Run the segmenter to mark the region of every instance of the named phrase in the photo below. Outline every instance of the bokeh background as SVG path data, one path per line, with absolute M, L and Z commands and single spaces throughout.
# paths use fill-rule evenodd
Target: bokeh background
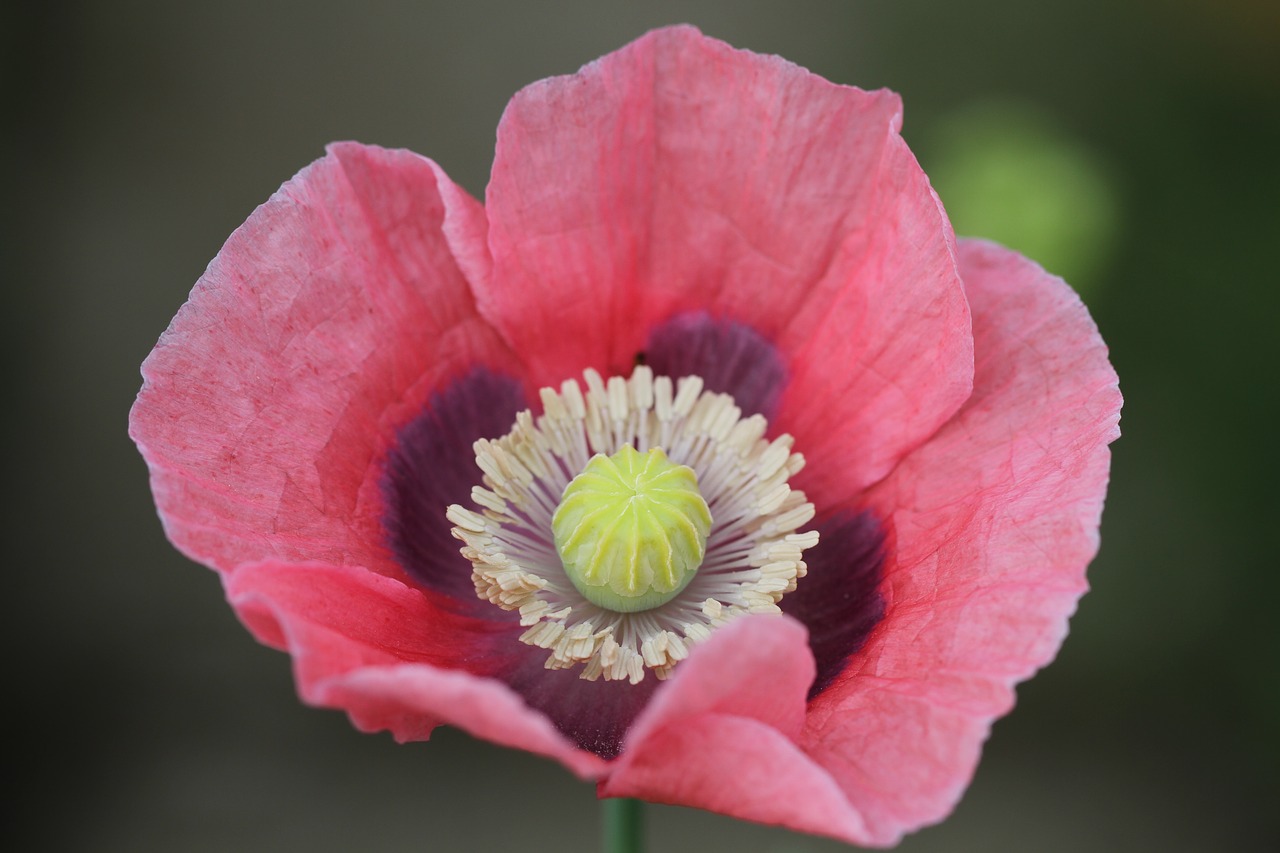
M 578 2 L 70 2 L 2 5 L 4 216 L 0 245 L 5 303 L 7 528 L 6 665 L 12 851 L 593 850 L 598 817 L 592 791 L 555 765 L 442 730 L 430 744 L 395 746 L 388 736 L 357 735 L 341 714 L 299 705 L 284 656 L 256 645 L 230 614 L 214 575 L 182 558 L 165 543 L 125 424 L 143 358 L 230 231 L 330 140 L 355 139 L 426 152 L 474 194 L 483 195 L 498 115 L 514 90 L 541 77 L 568 72 L 658 25 L 686 20 L 740 47 L 781 54 L 837 82 L 899 90 L 906 100 L 905 135 L 936 183 L 960 233 L 993 236 L 1025 250 L 1078 285 L 1109 342 L 1127 400 L 1093 584 L 1058 662 L 1019 690 L 1019 709 L 997 725 L 973 784 L 950 821 L 907 839 L 903 851 L 1174 851 L 1278 849 L 1280 683 L 1276 338 L 1280 336 L 1280 5 L 1268 0 L 861 0 Z M 840 845 L 690 810 L 650 809 L 651 850 L 827 851 Z

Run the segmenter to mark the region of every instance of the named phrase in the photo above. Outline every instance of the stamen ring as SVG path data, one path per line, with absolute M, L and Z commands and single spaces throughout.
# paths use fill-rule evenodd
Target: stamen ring
M 460 552 L 472 562 L 476 594 L 504 609 L 518 611 L 525 630 L 520 641 L 550 651 L 547 669 L 563 669 L 583 665 L 582 678 L 641 681 L 647 668 L 662 679 L 716 628 L 745 613 L 780 613 L 778 603 L 807 572 L 802 553 L 819 541 L 816 531 L 796 532 L 814 518 L 814 506 L 787 482 L 805 463 L 788 434 L 765 440 L 767 423 L 760 414 L 744 418 L 730 395 L 704 391 L 701 378 L 689 375 L 675 383 L 639 364 L 630 378 L 612 377 L 606 382 L 593 370 L 585 371 L 586 394 L 573 379 L 540 391 L 543 415 L 521 412 L 508 436 L 474 444 L 484 483 L 471 491 L 479 512 L 454 505 L 446 510 L 455 536 L 465 544 Z M 616 612 L 587 599 L 568 577 L 553 540 L 552 521 L 566 488 L 596 454 L 613 455 L 626 445 L 643 454 L 660 447 L 671 461 L 692 468 L 712 518 L 701 567 L 687 585 L 668 601 L 640 612 Z

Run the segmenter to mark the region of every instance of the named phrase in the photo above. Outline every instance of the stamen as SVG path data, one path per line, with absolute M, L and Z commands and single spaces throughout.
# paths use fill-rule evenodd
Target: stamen
M 475 453 L 485 484 L 472 490 L 479 512 L 452 505 L 447 511 L 455 536 L 465 544 L 462 552 L 472 563 L 477 596 L 520 614 L 523 642 L 549 651 L 548 669 L 582 667 L 582 678 L 641 681 L 647 668 L 662 679 L 716 628 L 745 613 L 779 612 L 778 603 L 807 572 L 802 553 L 817 544 L 817 532 L 795 532 L 813 518 L 814 506 L 786 483 L 804 464 L 788 434 L 766 441 L 767 421 L 757 415 L 743 419 L 731 396 L 703 390 L 703 381 L 694 375 L 673 381 L 640 364 L 628 380 L 612 376 L 607 383 L 593 369 L 585 372 L 586 393 L 573 379 L 540 392 L 543 414 L 520 413 L 509 435 L 475 443 Z M 572 480 L 587 469 L 594 455 L 618 455 L 625 446 L 642 456 L 659 447 L 673 465 L 691 468 L 710 516 L 701 565 L 668 598 L 645 609 L 621 612 L 585 595 L 557 551 L 553 520 Z

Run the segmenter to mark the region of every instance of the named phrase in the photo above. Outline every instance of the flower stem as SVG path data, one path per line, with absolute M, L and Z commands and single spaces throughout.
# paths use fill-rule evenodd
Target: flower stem
M 603 813 L 603 853 L 643 853 L 643 803 L 639 800 L 627 798 L 613 798 L 602 801 Z

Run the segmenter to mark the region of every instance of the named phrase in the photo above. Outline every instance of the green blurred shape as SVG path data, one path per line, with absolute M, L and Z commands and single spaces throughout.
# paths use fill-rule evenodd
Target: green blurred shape
M 927 170 L 959 235 L 988 238 L 1017 250 L 1068 281 L 1084 297 L 1094 294 L 1118 237 L 1120 218 L 1118 194 L 1099 158 L 1082 143 L 1066 134 L 1050 117 L 1035 107 L 1014 102 L 977 102 L 941 121 L 929 137 Z

